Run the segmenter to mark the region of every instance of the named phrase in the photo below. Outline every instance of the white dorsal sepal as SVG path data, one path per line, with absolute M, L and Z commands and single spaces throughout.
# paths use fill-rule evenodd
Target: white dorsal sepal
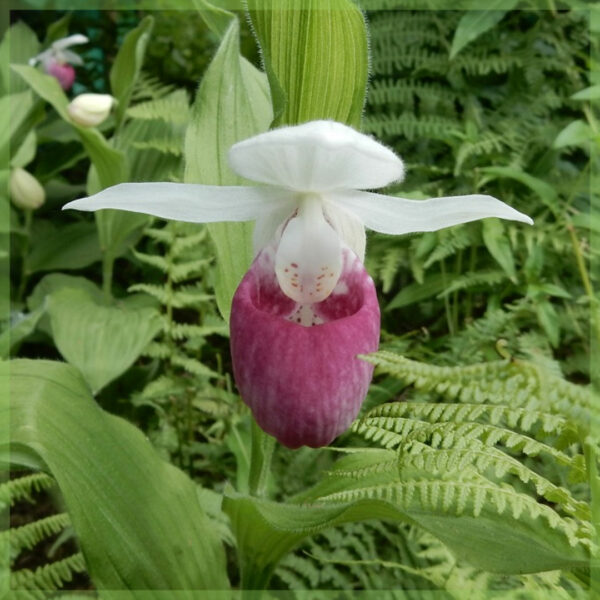
M 290 298 L 301 304 L 310 304 L 322 301 L 330 295 L 338 282 L 342 268 L 341 239 L 324 218 L 321 198 L 316 195 L 307 195 L 300 200 L 297 215 L 289 221 L 282 234 L 275 258 L 275 272 L 282 291 Z

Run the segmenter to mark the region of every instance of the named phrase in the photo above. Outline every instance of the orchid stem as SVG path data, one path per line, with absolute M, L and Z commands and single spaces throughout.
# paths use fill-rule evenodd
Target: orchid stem
M 21 251 L 22 251 L 21 273 L 17 295 L 17 302 L 21 301 L 23 297 L 29 275 L 28 270 L 28 257 L 30 244 L 32 220 L 33 220 L 33 210 L 27 208 L 24 212 L 24 238 Z
M 249 480 L 248 488 L 251 495 L 258 496 L 265 496 L 267 491 L 267 486 L 270 473 L 271 461 L 275 445 L 275 439 L 262 431 L 254 419 L 252 419 L 251 442 L 251 450 Z

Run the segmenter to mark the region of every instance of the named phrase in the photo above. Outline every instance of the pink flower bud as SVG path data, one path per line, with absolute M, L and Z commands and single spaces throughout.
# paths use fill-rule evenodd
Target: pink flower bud
M 61 63 L 54 60 L 49 60 L 44 66 L 47 73 L 57 79 L 63 90 L 69 90 L 73 84 L 75 79 L 75 69 L 70 65 L 65 63 Z

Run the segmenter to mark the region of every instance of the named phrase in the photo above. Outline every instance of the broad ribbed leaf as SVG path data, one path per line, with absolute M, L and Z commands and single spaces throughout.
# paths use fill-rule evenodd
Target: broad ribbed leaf
M 276 119 L 275 124 L 296 124 L 317 119 L 332 119 L 359 128 L 364 103 L 368 74 L 368 51 L 365 21 L 360 10 L 348 0 L 248 0 L 248 7 L 253 26 L 260 45 L 271 89 Z
M 48 300 L 48 308 L 54 340 L 63 357 L 71 364 L 78 368 L 94 393 L 127 370 L 161 328 L 161 322 L 157 311 L 152 308 L 129 307 L 125 302 L 114 306 L 103 306 L 84 290 L 67 288 L 53 293 Z
M 143 434 L 130 424 L 101 410 L 91 397 L 85 382 L 74 368 L 65 364 L 48 361 L 18 360 L 10 364 L 10 406 L 2 406 L 0 422 L 7 422 L 7 412 L 10 408 L 10 437 L 13 462 L 23 456 L 38 457 L 57 481 L 76 532 L 94 585 L 98 590 L 131 590 L 129 597 L 136 597 L 134 590 L 148 590 L 139 595 L 145 599 L 165 598 L 165 590 L 177 590 L 177 598 L 198 598 L 198 589 L 227 589 L 224 552 L 214 528 L 199 505 L 196 487 L 182 472 L 160 459 Z
M 229 27 L 214 58 L 204 76 L 193 107 L 192 121 L 187 131 L 185 146 L 185 182 L 192 183 L 234 185 L 242 182 L 227 165 L 227 150 L 236 142 L 266 130 L 272 118 L 272 114 L 266 77 L 239 55 L 239 23 L 232 14 Z M 217 253 L 217 274 L 216 295 L 219 308 L 224 317 L 228 320 L 233 293 L 252 260 L 252 223 L 219 223 L 208 225 Z

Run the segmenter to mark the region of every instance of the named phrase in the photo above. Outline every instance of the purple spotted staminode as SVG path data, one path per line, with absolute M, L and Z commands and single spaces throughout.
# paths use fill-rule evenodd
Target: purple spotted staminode
M 497 217 L 532 223 L 530 218 L 491 196 L 475 195 L 436 198 L 419 201 L 361 191 L 380 188 L 403 178 L 403 161 L 381 143 L 343 124 L 331 121 L 315 121 L 273 130 L 235 144 L 228 152 L 233 171 L 262 185 L 256 186 L 217 186 L 165 183 L 122 184 L 64 206 L 81 210 L 120 209 L 191 222 L 207 222 L 256 220 L 254 236 L 255 258 L 234 295 L 230 323 L 234 375 L 242 397 L 260 426 L 287 447 L 325 446 L 346 430 L 359 411 L 372 376 L 372 367 L 356 356 L 377 350 L 379 334 L 379 311 L 374 285 L 364 267 L 365 227 L 387 234 L 430 231 L 486 217 Z

